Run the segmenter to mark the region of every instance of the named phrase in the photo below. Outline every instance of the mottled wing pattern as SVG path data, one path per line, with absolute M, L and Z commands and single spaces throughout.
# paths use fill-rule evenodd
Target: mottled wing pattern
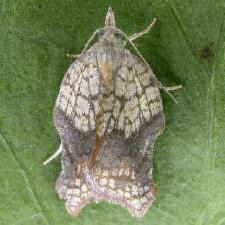
M 87 182 L 95 193 L 95 199 L 102 199 L 114 203 L 120 204 L 128 209 L 133 216 L 138 217 L 142 217 L 147 211 L 155 199 L 157 189 L 154 184 L 152 173 L 153 167 L 153 149 L 155 141 L 162 132 L 165 126 L 164 115 L 161 110 L 148 124 L 143 125 L 131 138 L 125 139 L 120 132 L 114 132 L 111 136 L 104 138 L 95 167 L 84 172 L 87 178 Z
M 155 200 L 156 190 L 153 180 L 152 173 L 152 160 L 154 143 L 159 134 L 163 131 L 165 123 L 164 118 L 162 102 L 158 86 L 157 80 L 151 69 L 136 56 L 125 49 L 123 61 L 115 77 L 114 90 L 113 94 L 109 95 L 112 100 L 107 112 L 109 114 L 108 118 L 114 118 L 114 132 L 111 128 L 111 136 L 103 138 L 99 157 L 94 168 L 90 170 L 85 170 L 85 177 L 95 193 L 95 199 L 101 199 L 120 204 L 128 209 L 133 216 L 139 217 L 143 216 Z M 125 138 L 121 133 L 125 133 Z M 110 106 L 112 109 L 110 112 Z
M 73 128 L 61 111 L 57 111 L 56 116 L 58 120 L 57 127 L 61 129 L 60 135 L 65 142 L 63 142 L 63 158 L 62 163 L 63 169 L 56 183 L 56 189 L 61 199 L 64 199 L 66 208 L 71 215 L 77 216 L 85 205 L 93 201 L 105 200 L 109 202 L 119 204 L 127 208 L 134 217 L 142 217 L 152 204 L 155 199 L 156 191 L 152 175 L 152 166 L 153 146 L 156 139 L 164 127 L 164 117 L 162 113 L 157 115 L 151 123 L 147 126 L 143 126 L 137 133 L 134 139 L 132 138 L 126 140 L 119 132 L 115 133 L 111 136 L 106 137 L 103 141 L 100 152 L 94 167 L 90 167 L 89 162 L 89 158 L 91 150 L 95 142 L 93 136 L 82 137 L 77 130 L 74 132 Z M 139 153 L 142 148 L 142 154 Z
M 65 206 L 68 212 L 74 216 L 78 215 L 82 208 L 87 204 L 91 202 L 94 198 L 94 193 L 92 190 L 90 185 L 88 185 L 81 173 L 81 171 L 77 171 L 65 170 L 67 171 L 62 171 L 58 179 L 57 178 L 56 187 L 57 192 L 59 195 L 60 199 L 65 199 L 66 201 Z
M 66 115 L 69 120 L 73 123 L 76 128 L 82 132 L 89 132 L 94 130 L 96 126 L 96 117 L 100 110 L 99 101 L 99 97 L 103 91 L 103 87 L 101 83 L 101 74 L 98 67 L 96 59 L 96 53 L 92 47 L 84 55 L 81 59 L 77 59 L 70 67 L 66 73 L 60 88 L 60 91 L 56 103 L 55 107 L 61 109 Z
M 127 50 L 125 50 L 124 59 L 121 67 L 118 71 L 116 78 L 115 85 L 115 99 L 116 105 L 122 105 L 119 112 L 117 120 L 117 129 L 124 130 L 125 136 L 127 139 L 133 133 L 138 131 L 141 126 L 145 123 L 150 121 L 156 115 L 163 110 L 161 98 L 159 90 L 155 76 L 151 69 L 145 64 L 136 56 L 131 53 Z M 114 106 L 114 111 L 116 108 Z
M 69 119 L 73 122 L 75 127 L 82 132 L 89 132 L 95 130 L 97 122 L 99 128 L 97 132 L 99 136 L 103 136 L 105 134 L 110 134 L 115 129 L 124 131 L 125 136 L 126 138 L 130 137 L 132 133 L 138 131 L 141 125 L 148 121 L 159 112 L 163 110 L 160 94 L 155 76 L 149 67 L 144 64 L 140 59 L 126 50 L 120 67 L 117 71 L 117 74 L 113 74 L 113 79 L 114 81 L 112 90 L 106 90 L 102 74 L 96 60 L 96 52 L 90 49 L 82 59 L 78 59 L 70 66 L 62 83 L 56 105 L 64 111 Z
M 95 194 L 95 200 L 105 200 L 111 203 L 119 204 L 127 208 L 133 216 L 139 217 L 143 216 L 145 212 L 149 209 L 155 199 L 156 191 L 155 185 L 154 185 L 153 181 L 147 178 L 144 184 L 142 181 L 138 182 L 137 178 L 139 174 L 136 173 L 135 169 L 126 165 L 121 166 L 112 168 L 109 171 L 107 167 L 105 170 L 101 168 L 93 168 L 96 169 L 92 171 L 92 175 L 86 172 L 86 176 L 89 180 L 90 185 Z
M 150 68 L 146 65 L 136 56 L 124 49 L 122 60 L 116 72 L 113 76 L 111 80 L 110 86 L 105 83 L 104 75 L 97 61 L 96 52 L 93 47 L 86 52 L 84 56 L 74 62 L 68 70 L 62 83 L 55 108 L 55 124 L 61 137 L 63 149 L 62 171 L 57 181 L 56 189 L 61 199 L 65 199 L 68 212 L 73 215 L 77 215 L 85 205 L 92 201 L 104 200 L 115 203 L 120 204 L 128 209 L 133 216 L 140 217 L 148 210 L 155 198 L 155 188 L 152 176 L 152 163 L 153 147 L 156 139 L 163 129 L 165 124 L 162 103 L 156 78 Z M 96 146 L 97 135 L 100 137 L 101 141 L 98 147 L 98 153 L 93 161 L 92 153 Z
M 101 114 L 99 118 L 100 124 L 100 128 L 98 131 L 99 136 L 106 134 L 110 134 L 114 129 L 123 131 L 127 139 L 134 133 L 137 132 L 142 125 L 149 121 L 160 112 L 163 110 L 161 98 L 156 78 L 151 69 L 136 56 L 131 53 L 130 51 L 125 49 L 122 59 L 121 65 L 113 76 L 114 83 L 113 84 L 113 90 L 109 91 L 105 96 L 104 94 L 100 106 Z

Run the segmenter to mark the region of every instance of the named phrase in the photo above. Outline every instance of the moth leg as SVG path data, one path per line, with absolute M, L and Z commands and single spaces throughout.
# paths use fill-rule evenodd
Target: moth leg
M 156 18 L 155 17 L 151 23 L 150 23 L 146 29 L 138 33 L 135 33 L 127 38 L 131 41 L 133 41 L 143 35 L 147 33 L 148 33 L 151 28 L 155 23 L 156 22 Z
M 83 50 L 82 50 L 81 54 L 76 54 L 78 55 L 72 54 L 67 54 L 68 57 L 75 58 L 79 58 L 88 48 L 91 43 L 95 37 L 98 31 L 98 28 L 92 35 L 85 45 Z
M 51 156 L 46 160 L 43 162 L 43 165 L 45 165 L 49 163 L 50 162 L 55 158 L 61 153 L 62 153 L 62 144 L 61 142 L 59 149 Z
M 166 91 L 172 91 L 182 88 L 182 85 L 174 85 L 176 86 L 168 87 L 164 87 L 168 90 Z
M 159 82 L 158 83 L 159 88 L 165 91 L 172 99 L 175 103 L 179 103 L 178 102 L 175 98 L 169 91 L 172 91 L 182 88 L 182 85 L 179 85 L 170 87 L 166 87 Z
M 75 55 L 77 54 L 66 54 L 67 57 L 75 59 L 75 58 L 79 58 L 80 56 L 80 54 Z

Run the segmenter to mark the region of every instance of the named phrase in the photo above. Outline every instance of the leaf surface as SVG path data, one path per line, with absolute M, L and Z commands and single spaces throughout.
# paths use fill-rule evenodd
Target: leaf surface
M 139 224 L 164 225 L 225 225 L 225 115 L 225 15 L 224 0 L 182 1 L 177 0 L 103 1 L 36 1 L 1 0 L 0 5 L 0 152 L 0 225 L 70 225 L 74 224 L 97 225 L 136 224 L 137 222 L 127 211 L 119 206 L 104 203 L 88 205 L 78 218 L 73 218 L 66 213 L 63 201 L 59 200 L 54 188 L 56 179 L 60 171 L 60 158 L 45 167 L 41 163 L 59 147 L 59 138 L 53 124 L 52 111 L 62 78 L 71 61 L 64 54 L 69 53 L 79 54 L 94 30 L 103 25 L 108 6 L 112 7 L 116 17 L 118 27 L 129 35 L 144 29 L 154 16 L 158 20 L 150 32 L 134 42 L 152 68 L 159 80 L 166 86 L 183 84 L 183 89 L 173 93 L 180 104 L 175 104 L 166 94 L 162 93 L 167 127 L 157 141 L 154 156 L 154 177 L 159 190 L 157 198 L 152 207 Z

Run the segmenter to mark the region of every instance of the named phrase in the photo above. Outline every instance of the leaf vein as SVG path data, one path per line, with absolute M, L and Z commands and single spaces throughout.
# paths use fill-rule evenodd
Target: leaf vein
M 10 152 L 13 159 L 15 161 L 19 168 L 19 170 L 25 182 L 27 189 L 30 194 L 31 198 L 38 208 L 38 210 L 41 211 L 37 213 L 41 213 L 41 214 L 46 225 L 50 225 L 50 223 L 46 215 L 44 214 L 43 209 L 43 208 L 36 195 L 28 179 L 25 171 L 21 163 L 17 158 L 13 150 L 10 146 L 2 133 L 0 131 L 0 140 L 3 144 L 5 148 L 6 149 Z

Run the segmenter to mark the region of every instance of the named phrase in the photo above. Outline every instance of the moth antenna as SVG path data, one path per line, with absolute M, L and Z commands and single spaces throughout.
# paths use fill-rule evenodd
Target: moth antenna
M 149 65 L 140 52 L 135 45 L 128 37 L 123 31 L 120 31 L 121 33 L 124 37 L 134 49 L 138 55 L 142 60 L 148 67 L 149 68 L 150 68 Z
M 99 30 L 98 28 L 92 35 L 91 37 L 87 42 L 84 47 L 84 48 L 79 56 L 81 56 L 88 48 L 91 43 L 95 37 L 97 33 Z
M 108 10 L 107 15 L 106 13 L 105 26 L 111 26 L 115 27 L 116 25 L 115 17 L 111 7 L 109 7 Z

